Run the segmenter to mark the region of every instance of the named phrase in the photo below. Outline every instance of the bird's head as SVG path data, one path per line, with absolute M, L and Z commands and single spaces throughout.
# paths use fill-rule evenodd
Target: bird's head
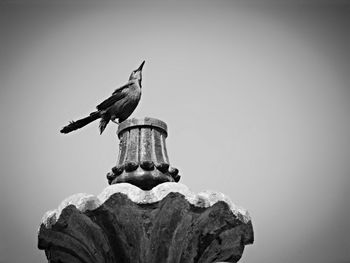
M 138 80 L 141 87 L 142 73 L 142 69 L 144 65 L 145 61 L 144 60 L 141 64 L 136 70 L 132 71 L 131 76 L 130 74 L 129 80 Z

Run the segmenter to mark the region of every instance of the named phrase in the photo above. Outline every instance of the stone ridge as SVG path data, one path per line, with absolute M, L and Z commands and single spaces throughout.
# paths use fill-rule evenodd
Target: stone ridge
M 241 221 L 247 224 L 251 219 L 248 211 L 243 208 L 239 207 L 232 203 L 230 199 L 222 193 L 210 191 L 207 191 L 196 194 L 192 193 L 185 185 L 178 183 L 168 182 L 158 185 L 149 191 L 145 191 L 129 183 L 121 183 L 108 186 L 97 197 L 93 195 L 81 193 L 72 195 L 64 200 L 57 209 L 46 212 L 43 217 L 41 222 L 45 225 L 46 228 L 51 228 L 56 223 L 60 216 L 63 209 L 70 205 L 74 205 L 79 211 L 84 212 L 88 210 L 95 210 L 108 200 L 113 194 L 118 193 L 124 194 L 132 201 L 139 204 L 147 204 L 159 202 L 170 193 L 173 192 L 182 194 L 189 203 L 195 206 L 205 208 L 212 206 L 221 200 L 227 204 L 234 215 Z

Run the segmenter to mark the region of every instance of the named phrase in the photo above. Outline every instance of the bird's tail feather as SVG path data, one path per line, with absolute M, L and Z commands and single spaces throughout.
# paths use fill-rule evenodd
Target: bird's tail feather
M 83 127 L 88 124 L 97 119 L 101 117 L 100 112 L 98 111 L 92 113 L 87 117 L 80 119 L 79 120 L 70 122 L 67 126 L 63 127 L 60 132 L 63 133 L 68 133 Z
M 100 130 L 100 134 L 102 134 L 105 129 L 107 125 L 110 120 L 110 118 L 104 116 L 104 117 L 101 118 L 99 126 Z

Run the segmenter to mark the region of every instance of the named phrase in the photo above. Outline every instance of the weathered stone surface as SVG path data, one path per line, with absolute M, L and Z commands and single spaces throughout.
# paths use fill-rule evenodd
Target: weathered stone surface
M 197 194 L 191 193 L 186 186 L 176 183 L 165 183 L 157 186 L 150 191 L 144 191 L 130 184 L 122 183 L 109 186 L 97 197 L 91 195 L 81 194 L 75 195 L 63 201 L 57 210 L 49 211 L 44 217 L 40 227 L 38 247 L 45 250 L 49 262 L 89 262 L 93 263 L 106 262 L 130 262 L 134 263 L 169 262 L 216 262 L 220 261 L 237 262 L 243 253 L 244 246 L 253 242 L 253 231 L 250 217 L 246 210 L 237 207 L 221 193 L 208 192 Z
M 112 168 L 112 171 L 107 174 L 108 184 L 127 183 L 135 185 L 145 190 L 149 190 L 159 184 L 166 182 L 178 182 L 180 179 L 179 170 L 170 166 L 169 158 L 167 153 L 166 142 L 166 138 L 168 134 L 166 123 L 154 118 L 147 117 L 139 119 L 129 119 L 121 123 L 118 128 L 118 137 L 120 141 L 119 148 L 119 152 L 116 166 Z

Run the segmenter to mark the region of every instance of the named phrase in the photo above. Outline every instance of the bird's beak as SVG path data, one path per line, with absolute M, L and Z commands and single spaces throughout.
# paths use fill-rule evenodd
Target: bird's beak
M 142 71 L 142 69 L 144 65 L 145 61 L 144 60 L 136 71 Z

